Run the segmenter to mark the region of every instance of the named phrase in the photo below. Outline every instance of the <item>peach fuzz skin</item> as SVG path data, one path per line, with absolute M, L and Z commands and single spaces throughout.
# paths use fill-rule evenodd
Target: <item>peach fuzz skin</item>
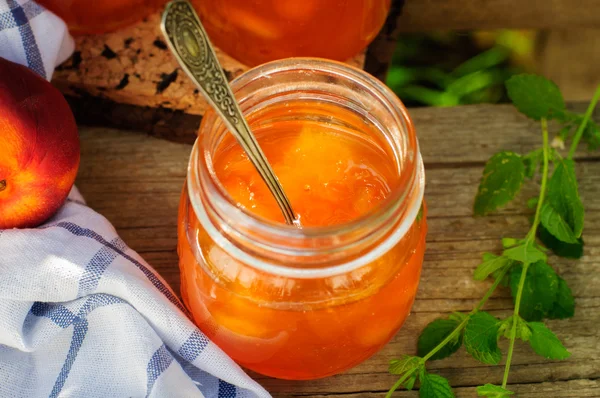
M 66 199 L 75 180 L 80 160 L 80 146 L 77 126 L 69 106 L 60 92 L 44 79 L 25 67 L 0 58 L 0 229 L 35 227 L 48 219 L 59 209 Z

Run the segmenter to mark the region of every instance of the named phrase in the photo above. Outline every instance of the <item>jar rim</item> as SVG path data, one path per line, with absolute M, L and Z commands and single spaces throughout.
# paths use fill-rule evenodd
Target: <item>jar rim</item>
M 357 81 L 369 89 L 369 93 L 373 94 L 387 106 L 398 124 L 402 126 L 409 144 L 404 159 L 410 159 L 405 172 L 414 176 L 408 189 L 397 189 L 391 192 L 387 200 L 361 217 L 343 224 L 328 226 L 312 226 L 299 228 L 265 219 L 239 207 L 226 192 L 212 169 L 212 160 L 209 151 L 205 150 L 202 157 L 199 152 L 199 139 L 194 146 L 188 172 L 188 193 L 193 209 L 199 218 L 208 218 L 205 207 L 192 191 L 201 184 L 198 175 L 191 171 L 200 164 L 208 169 L 209 183 L 214 184 L 228 215 L 236 219 L 236 224 L 247 225 L 261 233 L 275 235 L 285 239 L 303 239 L 320 238 L 338 235 L 379 223 L 393 215 L 407 199 L 411 199 L 403 213 L 401 223 L 377 247 L 366 254 L 367 258 L 359 258 L 343 264 L 316 268 L 304 268 L 274 264 L 249 255 L 232 243 L 221 237 L 212 236 L 221 247 L 239 260 L 269 273 L 285 276 L 304 278 L 320 277 L 348 272 L 361 266 L 369 257 L 371 262 L 390 249 L 392 241 L 396 242 L 406 233 L 417 217 L 424 194 L 424 176 L 423 165 L 413 124 L 406 108 L 395 94 L 379 80 L 362 70 L 340 62 L 317 58 L 289 58 L 273 61 L 253 68 L 239 76 L 230 83 L 234 93 L 259 78 L 263 78 L 276 73 L 294 71 L 307 71 L 330 72 L 336 75 Z M 204 117 L 217 118 L 213 110 L 209 109 Z M 210 235 L 218 235 L 216 227 L 212 234 L 207 230 Z M 203 223 L 205 228 L 211 228 Z

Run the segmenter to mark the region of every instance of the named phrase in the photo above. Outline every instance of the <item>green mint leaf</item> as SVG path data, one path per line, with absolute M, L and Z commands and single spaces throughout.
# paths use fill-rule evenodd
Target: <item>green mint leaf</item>
M 526 241 L 516 246 L 508 249 L 503 250 L 503 256 L 504 256 L 512 260 L 518 261 L 523 263 L 530 264 L 539 261 L 545 261 L 547 256 L 530 241 Z
M 584 242 L 582 238 L 577 238 L 577 243 L 573 244 L 564 243 L 556 238 L 549 232 L 545 228 L 543 225 L 538 225 L 538 236 L 541 241 L 544 245 L 552 250 L 556 255 L 567 258 L 580 259 L 583 255 L 583 250 Z
M 549 147 L 549 160 L 553 162 L 560 161 L 562 160 L 562 156 L 560 154 L 555 148 L 551 147 L 550 149 Z
M 504 287 L 508 287 L 509 285 L 510 280 L 509 277 L 509 273 L 506 273 L 502 278 L 502 279 L 500 282 L 500 284 Z M 493 278 L 496 279 L 500 277 L 502 270 L 495 271 L 492 275 Z
M 474 207 L 474 211 L 475 215 L 484 215 L 506 204 L 513 199 L 520 189 L 524 179 L 525 171 L 525 167 L 520 156 L 513 152 L 500 152 L 491 157 L 486 164 L 483 173 L 475 200 Z
M 507 318 L 500 322 L 497 335 L 498 339 L 502 336 L 507 337 L 505 338 L 510 338 L 510 335 L 512 326 L 512 322 L 513 316 L 511 316 Z
M 557 162 L 556 167 L 551 177 L 548 182 L 547 195 L 547 202 L 565 221 L 571 228 L 576 238 L 580 237 L 583 231 L 584 215 L 584 208 L 578 193 L 578 186 L 575 174 L 574 164 L 572 160 L 564 159 Z M 546 229 L 561 241 L 559 236 L 554 235 L 554 231 L 550 229 L 548 225 L 543 224 Z M 574 242 L 565 242 L 569 244 Z
M 445 339 L 449 335 L 454 331 L 460 322 L 456 320 L 448 319 L 436 319 L 427 325 L 425 329 L 421 333 L 418 340 L 418 355 L 422 357 L 426 355 Z M 432 360 L 436 360 L 445 358 L 451 355 L 459 349 L 463 342 L 462 332 L 453 339 L 431 357 L 429 358 Z
M 517 326 L 516 338 L 518 338 L 525 342 L 529 341 L 531 337 L 532 331 L 528 324 L 521 318 L 519 316 L 519 320 Z
M 525 168 L 525 175 L 528 179 L 532 179 L 537 171 L 543 160 L 543 149 L 539 149 L 530 152 L 523 157 L 523 161 Z
M 408 378 L 402 383 L 404 387 L 408 390 L 412 390 L 418 375 L 423 369 L 423 366 L 421 362 L 421 358 L 413 356 L 403 355 L 401 359 L 395 360 L 390 361 L 390 363 L 388 371 L 392 374 L 403 376 L 407 373 L 409 374 Z
M 524 341 L 528 341 L 531 335 L 531 330 L 525 320 L 524 320 L 518 315 L 517 320 L 516 334 L 515 337 Z M 510 316 L 502 322 L 499 328 L 498 336 L 503 336 L 509 340 L 511 338 L 513 322 L 514 316 Z
M 421 358 L 414 356 L 403 355 L 400 359 L 390 361 L 389 367 L 388 369 L 389 373 L 397 375 L 401 375 L 419 368 L 421 363 L 420 362 Z
M 515 394 L 513 392 L 499 386 L 494 385 L 489 383 L 482 386 L 478 386 L 476 390 L 478 395 L 481 396 L 491 398 L 505 398 Z
M 482 255 L 482 256 L 484 262 L 492 260 L 495 258 L 499 257 L 498 256 L 492 253 L 486 252 L 485 251 Z
M 476 269 L 473 276 L 475 280 L 481 281 L 486 279 L 489 275 L 494 273 L 496 271 L 504 268 L 510 266 L 512 260 L 506 257 L 502 256 L 495 256 L 488 260 L 484 260 Z
M 500 362 L 502 355 L 497 343 L 497 337 L 500 324 L 499 320 L 486 312 L 481 311 L 474 314 L 469 321 L 466 326 L 464 334 L 464 341 L 466 349 L 473 357 L 481 362 L 488 364 L 497 364 Z
M 535 120 L 539 120 L 542 118 L 551 118 L 555 116 L 559 116 L 565 111 L 565 102 L 558 86 L 553 82 L 541 76 L 528 74 L 520 74 L 512 77 L 506 81 L 506 86 L 508 95 L 513 103 L 520 112 Z
M 540 222 L 546 229 L 546 230 L 559 240 L 563 242 L 572 244 L 577 243 L 577 238 L 573 230 L 565 218 L 549 203 L 546 203 L 542 205 Z
M 545 261 L 539 261 L 529 265 L 523 289 L 520 311 L 520 315 L 527 321 L 539 321 L 546 317 L 553 308 L 557 298 L 559 281 L 556 273 Z M 523 267 L 519 265 L 512 268 L 510 275 L 510 286 L 513 299 L 516 295 Z
M 558 136 L 563 142 L 567 140 L 570 136 L 574 126 L 573 124 L 568 124 L 561 128 L 561 129 L 558 134 Z
M 571 290 L 568 286 L 566 282 L 562 277 L 558 276 L 558 292 L 556 300 L 551 310 L 549 311 L 548 316 L 551 319 L 564 319 L 573 317 L 575 312 L 575 301 Z
M 403 386 L 409 391 L 413 389 L 418 375 L 417 372 L 414 372 L 403 384 Z
M 539 201 L 539 198 L 537 197 L 532 198 L 528 199 L 527 204 L 526 204 L 528 208 L 532 209 L 536 207 Z
M 419 398 L 454 398 L 455 396 L 451 388 L 447 379 L 441 376 L 434 374 L 429 373 L 425 373 L 421 378 L 421 386 L 419 392 Z
M 483 261 L 485 262 L 490 261 L 498 257 L 498 256 L 495 255 L 491 253 L 483 253 Z M 491 273 L 492 278 L 495 279 L 499 278 L 504 271 L 504 270 L 505 269 L 501 268 L 496 270 Z M 501 283 L 504 287 L 508 286 L 508 275 L 509 274 L 505 273 L 501 282 Z M 518 240 L 517 244 L 522 241 Z M 506 238 L 510 240 L 512 239 L 510 238 Z
M 502 245 L 504 249 L 506 249 L 517 245 L 517 244 L 521 243 L 521 240 L 513 238 L 505 237 L 506 238 L 502 238 Z
M 584 131 L 582 139 L 588 144 L 588 150 L 597 150 L 600 146 L 600 126 L 592 121 L 590 120 L 587 125 Z
M 568 358 L 571 354 L 567 351 L 563 345 L 553 332 L 543 323 L 539 322 L 528 322 L 532 332 L 529 342 L 534 351 L 539 355 L 549 359 L 556 359 L 560 360 Z

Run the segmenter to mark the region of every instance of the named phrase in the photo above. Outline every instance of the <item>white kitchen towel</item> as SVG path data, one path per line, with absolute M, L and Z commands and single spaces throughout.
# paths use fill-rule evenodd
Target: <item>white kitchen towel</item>
M 62 20 L 33 1 L 29 0 L 0 0 L 0 57 L 26 66 L 48 80 L 50 80 L 56 66 L 66 60 L 74 50 L 74 42 Z
M 67 202 L 53 218 L 39 228 L 0 230 L 0 398 L 76 397 L 89 398 L 153 397 L 257 398 L 269 397 L 268 393 L 249 377 L 187 318 L 185 309 L 167 284 L 139 255 L 126 246 L 106 219 L 85 205 L 81 196 L 74 187 Z M 55 67 L 73 51 L 73 42 L 61 20 L 32 1 L 24 0 L 0 0 L 0 56 L 29 67 L 49 80 Z
M 158 274 L 135 252 L 126 246 L 106 219 L 85 205 L 82 198 L 74 187 L 67 202 L 53 218 L 39 228 L 0 230 L 0 398 L 73 397 L 124 397 L 186 397 L 231 398 L 269 397 L 268 393 L 249 377 L 186 317 L 184 308 L 173 292 Z

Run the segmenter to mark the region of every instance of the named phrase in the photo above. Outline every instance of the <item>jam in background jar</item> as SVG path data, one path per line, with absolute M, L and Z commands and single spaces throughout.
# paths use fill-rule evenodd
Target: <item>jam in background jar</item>
M 270 63 L 249 71 L 231 84 L 251 127 L 300 218 L 302 229 L 285 225 L 279 210 L 249 161 L 212 110 L 204 116 L 192 155 L 179 210 L 178 248 L 182 281 L 182 295 L 197 325 L 240 365 L 265 375 L 287 379 L 314 379 L 336 374 L 353 367 L 377 352 L 394 336 L 408 316 L 417 291 L 425 246 L 426 210 L 423 200 L 424 171 L 413 126 L 404 106 L 381 82 L 361 71 L 336 62 L 314 59 L 289 59 Z
M 288 57 L 318 57 L 346 61 L 360 52 L 373 40 L 383 25 L 390 8 L 390 0 L 191 0 L 195 7 L 212 42 L 234 58 L 249 66 L 255 66 L 262 63 Z
M 139 21 L 156 11 L 161 7 L 166 4 L 168 0 L 36 0 L 42 5 L 63 19 L 67 24 L 71 33 L 76 35 L 85 34 L 94 34 L 111 32 Z

